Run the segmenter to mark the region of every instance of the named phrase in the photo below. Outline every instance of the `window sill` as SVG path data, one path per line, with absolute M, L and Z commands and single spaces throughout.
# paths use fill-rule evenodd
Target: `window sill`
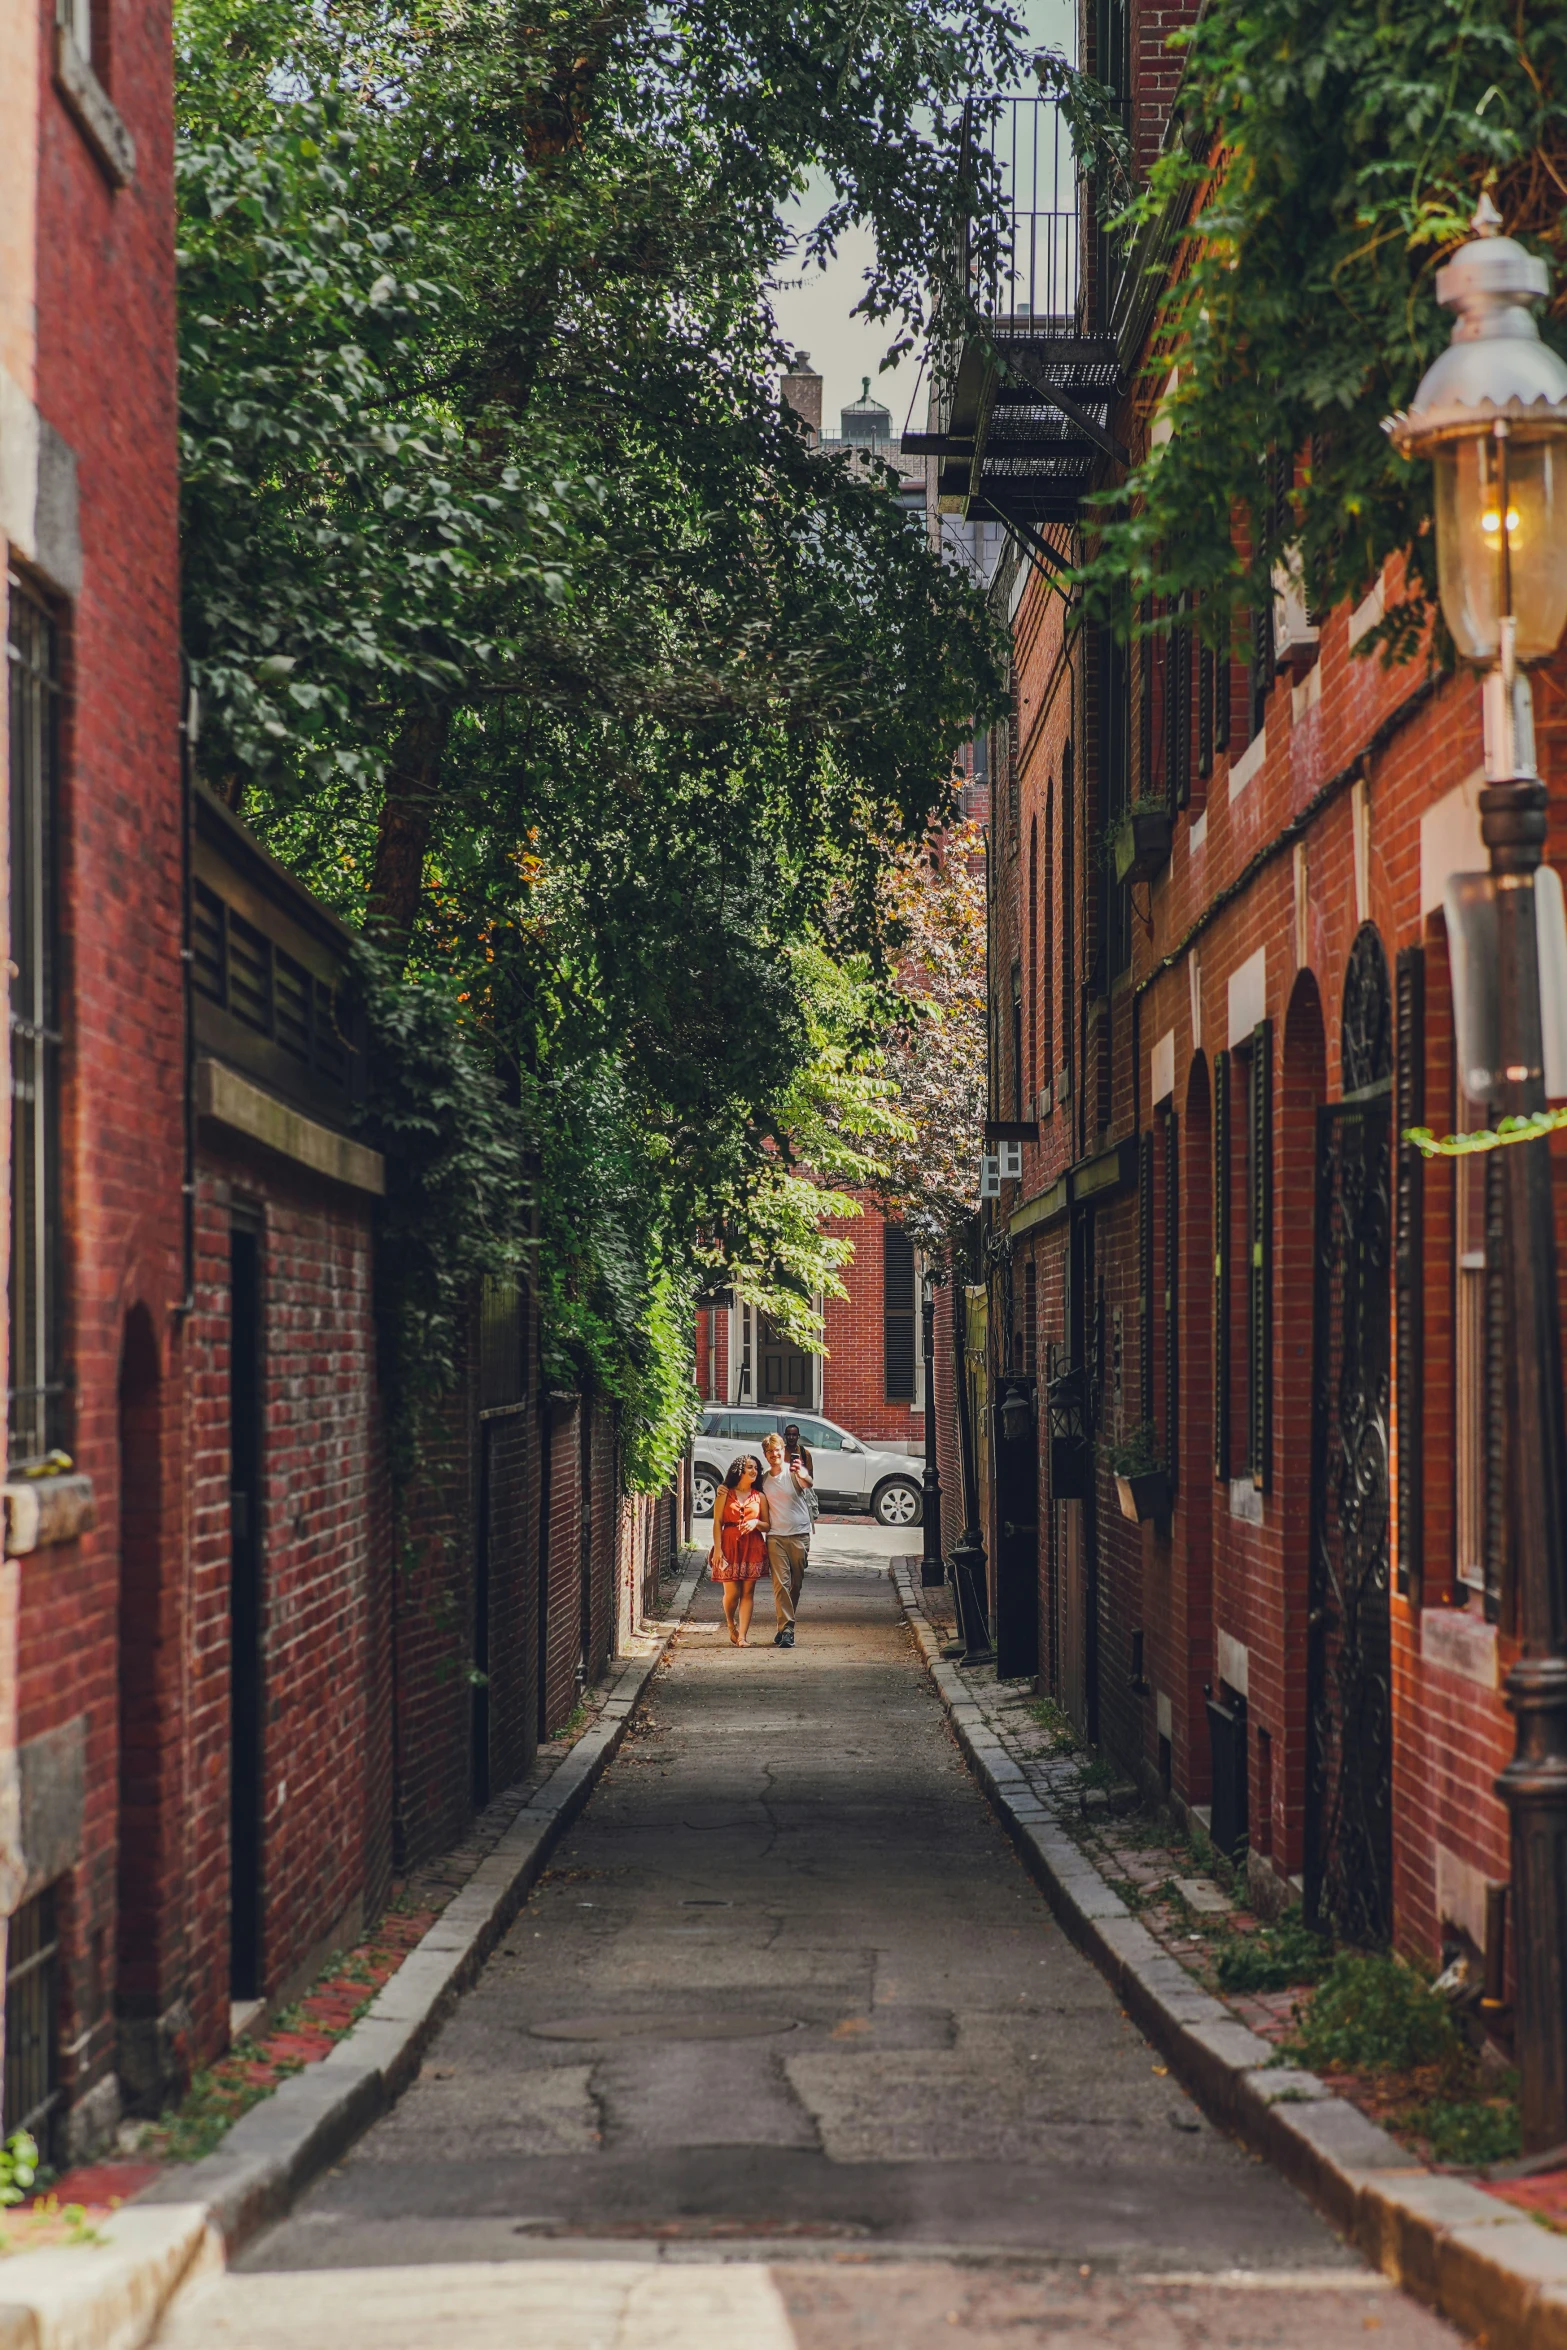
M 5 1556 L 18 1557 L 76 1539 L 97 1524 L 92 1480 L 81 1473 L 8 1481 L 3 1488 L 5 1520 Z
M 127 186 L 135 175 L 136 154 L 134 138 L 70 32 L 63 25 L 56 30 L 55 82 L 94 156 L 113 187 Z

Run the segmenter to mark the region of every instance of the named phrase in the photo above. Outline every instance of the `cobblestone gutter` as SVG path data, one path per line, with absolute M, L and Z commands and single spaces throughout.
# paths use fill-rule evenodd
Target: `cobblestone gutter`
M 911 1632 L 952 1722 L 960 1747 L 1061 1925 L 1113 1984 L 1129 2014 L 1215 2120 L 1276 2166 L 1377 2269 L 1495 2350 L 1567 2350 L 1567 2239 L 1465 2180 L 1429 2169 L 1315 2074 L 1279 2063 L 1267 2030 L 1277 2013 L 1255 1999 L 1228 2000 L 1205 1988 L 1174 1948 L 1151 1932 L 1065 1822 L 1079 1812 L 1080 1772 L 1072 1760 L 1051 1756 L 1015 1699 L 989 1673 L 967 1673 L 941 1657 L 941 1635 L 922 1611 L 918 1559 L 895 1559 L 892 1572 Z

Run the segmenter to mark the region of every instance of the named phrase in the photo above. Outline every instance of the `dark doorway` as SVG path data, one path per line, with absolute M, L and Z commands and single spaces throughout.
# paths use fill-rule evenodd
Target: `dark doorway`
M 813 1357 L 776 1330 L 767 1317 L 759 1314 L 760 1384 L 759 1404 L 777 1409 L 811 1409 L 814 1400 Z
M 478 1433 L 478 1485 L 473 1606 L 471 1709 L 471 1793 L 474 1810 L 481 1810 L 489 1803 L 491 1792 L 491 1693 L 490 1689 L 491 1573 L 494 1505 L 493 1486 L 494 1426 L 481 1420 Z
M 1038 1548 L 1037 1506 L 1039 1467 L 1033 1378 L 1012 1374 L 998 1383 L 997 1408 L 992 1411 L 996 1524 L 996 1676 L 1001 1680 L 1035 1676 L 1039 1671 Z
M 163 1703 L 161 1655 L 167 1635 L 162 1621 L 160 1376 L 155 1335 L 147 1309 L 138 1305 L 127 1318 L 119 1384 L 119 1602 L 117 1926 L 116 1981 L 118 2064 L 125 2100 L 132 2111 L 158 2111 L 164 2085 L 157 2026 L 161 2007 L 158 1895 L 168 1880 L 164 1851 L 163 1759 L 160 1736 Z
M 260 1997 L 262 1981 L 261 1850 L 263 1675 L 262 1656 L 262 1564 L 263 1386 L 260 1231 L 257 1223 L 236 1221 L 231 1232 L 230 1298 L 231 1720 L 230 1791 L 231 1795 L 230 1988 L 233 2000 Z

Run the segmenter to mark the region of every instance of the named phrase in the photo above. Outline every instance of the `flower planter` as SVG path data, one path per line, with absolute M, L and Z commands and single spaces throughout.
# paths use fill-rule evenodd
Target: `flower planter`
M 1120 820 L 1113 836 L 1113 857 L 1117 881 L 1151 881 L 1169 861 L 1173 822 L 1167 809 L 1129 812 Z
M 1116 1482 L 1121 1511 L 1125 1518 L 1133 1522 L 1168 1519 L 1171 1503 L 1169 1478 L 1166 1470 L 1160 1468 L 1129 1476 L 1116 1474 Z

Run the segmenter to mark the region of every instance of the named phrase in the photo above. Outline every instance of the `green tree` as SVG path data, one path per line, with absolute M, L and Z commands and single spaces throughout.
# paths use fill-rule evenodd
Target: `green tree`
M 494 0 L 394 11 L 364 0 L 298 16 L 265 0 L 188 0 L 180 19 L 182 392 L 187 649 L 204 708 L 201 771 L 303 876 L 486 1043 L 500 1131 L 506 1096 L 537 1143 L 541 1277 L 551 1346 L 646 1417 L 648 1461 L 668 1453 L 670 1379 L 648 1331 L 673 1327 L 698 1266 L 722 1265 L 797 1298 L 822 1272 L 786 1175 L 803 1101 L 839 1044 L 821 1028 L 821 974 L 859 958 L 872 988 L 885 968 L 883 844 L 916 841 L 943 802 L 956 743 L 998 701 L 995 650 L 983 606 L 909 525 L 886 476 L 822 456 L 778 405 L 768 287 L 787 249 L 780 211 L 805 168 L 824 165 L 836 190 L 817 245 L 858 219 L 875 226 L 880 262 L 866 305 L 904 337 L 923 320 L 929 257 L 986 198 L 962 103 L 1011 72 L 1016 30 L 1003 9 L 902 0 L 872 16 L 824 3 L 788 15 L 721 4 L 666 13 L 559 6 L 531 22 Z

